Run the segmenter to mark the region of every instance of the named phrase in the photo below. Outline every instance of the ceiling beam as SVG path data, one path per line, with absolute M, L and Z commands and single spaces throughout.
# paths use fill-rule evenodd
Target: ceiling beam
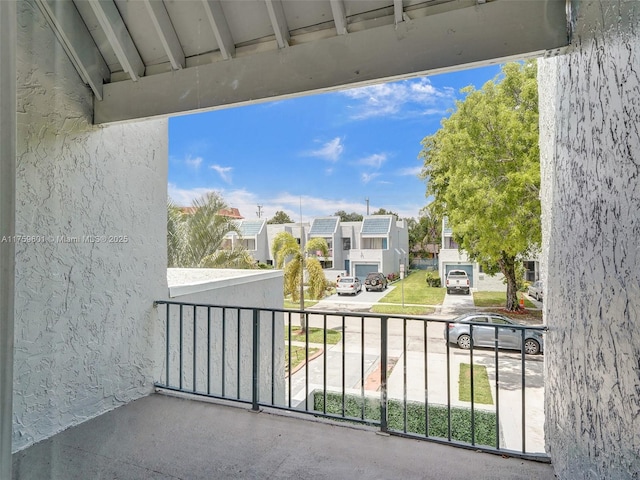
M 125 72 L 128 73 L 133 81 L 139 80 L 144 74 L 145 66 L 139 54 L 124 22 L 113 0 L 87 0 L 118 59 L 119 62 Z
M 181 45 L 170 19 L 167 11 L 162 0 L 141 0 L 143 1 L 164 49 L 174 70 L 177 70 L 185 67 L 185 56 Z
M 235 54 L 235 46 L 220 0 L 202 0 L 206 15 L 212 28 L 221 53 L 225 60 L 232 58 Z
M 176 71 L 147 76 L 137 83 L 129 81 L 113 82 L 104 86 L 104 101 L 94 103 L 94 121 L 99 124 L 217 109 L 377 83 L 544 55 L 555 54 L 567 45 L 565 0 L 539 0 L 535 1 L 501 0 L 484 4 L 481 9 L 474 6 L 414 19 L 397 25 L 391 24 L 276 50 L 236 57 L 233 62 L 220 61 Z
M 110 81 L 110 71 L 98 49 L 89 31 L 72 1 L 68 0 L 36 0 L 36 2 L 68 56 L 78 72 L 83 82 L 89 86 L 98 100 L 102 100 L 102 93 L 103 83 Z
M 340 35 L 345 35 L 348 33 L 347 28 L 347 22 L 344 4 L 342 0 L 330 0 L 330 3 L 335 25 L 337 34 Z
M 284 9 L 281 0 L 265 0 L 270 20 L 277 40 L 278 48 L 284 48 L 289 46 L 290 34 L 284 12 Z

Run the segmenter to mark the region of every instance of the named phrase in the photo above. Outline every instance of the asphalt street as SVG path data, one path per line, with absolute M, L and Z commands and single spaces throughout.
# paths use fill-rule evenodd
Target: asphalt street
M 363 314 L 388 293 L 389 289 L 382 292 L 364 292 L 352 297 L 332 295 L 308 310 L 309 326 L 339 330 L 344 333 L 343 340 L 335 345 L 328 345 L 326 351 L 291 377 L 291 396 L 300 406 L 309 405 L 309 396 L 314 389 L 342 390 L 359 395 L 379 395 L 380 355 L 382 349 L 381 322 L 379 317 L 368 317 Z M 452 345 L 447 346 L 444 336 L 447 322 L 459 313 L 473 309 L 472 295 L 447 295 L 438 313 L 428 316 L 429 321 L 410 319 L 389 319 L 386 343 L 389 361 L 388 397 L 424 402 L 426 396 L 430 403 L 458 406 L 469 406 L 470 402 L 461 402 L 458 398 L 459 369 L 461 363 L 471 363 L 471 354 Z M 544 452 L 543 373 L 543 356 L 526 356 L 524 383 L 522 377 L 522 359 L 519 352 L 500 350 L 497 360 L 494 349 L 473 349 L 473 363 L 487 368 L 494 404 L 486 406 L 476 404 L 475 408 L 495 411 L 497 403 L 500 415 L 502 447 L 519 451 L 523 450 L 523 436 L 527 452 Z M 523 422 L 526 435 L 521 434 Z M 449 382 L 447 382 L 447 368 L 449 368 Z

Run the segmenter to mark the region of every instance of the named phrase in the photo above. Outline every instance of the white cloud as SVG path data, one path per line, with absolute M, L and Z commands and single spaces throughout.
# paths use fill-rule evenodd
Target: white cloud
M 305 155 L 307 156 L 318 157 L 328 161 L 335 162 L 337 161 L 344 150 L 344 146 L 340 137 L 336 137 L 323 145 L 320 149 L 308 151 Z
M 373 154 L 367 157 L 361 159 L 357 161 L 358 164 L 368 166 L 374 168 L 379 169 L 382 165 L 387 159 L 387 155 L 384 153 L 379 154 Z
M 421 172 L 423 167 L 421 166 L 416 166 L 414 167 L 409 167 L 398 170 L 397 175 L 402 176 L 418 176 Z
M 230 172 L 234 169 L 231 167 L 223 167 L 219 165 L 212 165 L 210 168 L 216 171 L 225 182 L 230 184 L 231 183 L 231 177 Z
M 199 156 L 195 157 L 189 155 L 184 159 L 184 163 L 188 166 L 195 169 L 199 169 L 203 161 L 203 158 Z
M 257 219 L 257 205 L 262 205 L 262 218 L 267 220 L 273 217 L 276 212 L 280 210 L 288 214 L 294 222 L 300 222 L 300 210 L 302 206 L 302 222 L 310 222 L 314 217 L 329 216 L 338 211 L 342 210 L 349 213 L 354 212 L 366 215 L 366 204 L 364 198 L 360 202 L 349 199 L 343 199 L 325 198 L 292 194 L 287 192 L 280 193 L 270 198 L 259 197 L 245 189 L 229 190 L 214 190 L 209 188 L 203 188 L 183 189 L 171 183 L 167 186 L 169 196 L 178 206 L 189 206 L 194 199 L 212 191 L 216 191 L 223 199 L 228 206 L 238 208 L 242 216 L 248 219 Z M 370 205 L 370 212 L 375 211 L 381 207 L 398 213 L 401 218 L 408 217 L 417 217 L 420 209 L 425 204 L 392 204 Z
M 440 115 L 446 112 L 448 108 L 452 106 L 455 98 L 455 89 L 447 88 L 439 89 L 433 86 L 428 78 L 423 78 L 416 80 L 407 80 L 358 88 L 342 92 L 342 94 L 357 102 L 349 107 L 353 110 L 352 119 L 363 119 L 375 117 L 431 115 Z
M 190 206 L 195 198 L 198 198 L 210 192 L 212 192 L 215 190 L 208 188 L 202 188 L 184 189 L 180 188 L 174 184 L 170 183 L 168 185 L 168 196 L 176 205 L 181 206 Z
M 380 175 L 379 173 L 363 173 L 361 176 L 362 182 L 365 184 L 369 183 L 372 180 Z

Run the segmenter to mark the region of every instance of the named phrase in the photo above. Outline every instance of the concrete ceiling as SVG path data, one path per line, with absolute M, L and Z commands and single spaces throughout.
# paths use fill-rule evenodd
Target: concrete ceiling
M 85 83 L 92 89 L 94 96 L 94 122 L 98 124 L 177 114 L 326 91 L 528 57 L 556 54 L 568 44 L 565 0 L 136 0 L 35 0 Z

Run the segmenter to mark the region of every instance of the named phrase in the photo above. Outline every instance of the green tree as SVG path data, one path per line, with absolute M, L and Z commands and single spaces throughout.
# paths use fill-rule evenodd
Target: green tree
M 327 282 L 320 263 L 316 256 L 319 252 L 321 257 L 328 257 L 328 246 L 325 238 L 311 238 L 302 250 L 296 238 L 288 232 L 280 232 L 274 238 L 272 245 L 272 254 L 275 260 L 276 268 L 284 268 L 284 296 L 291 295 L 293 302 L 300 300 L 300 310 L 304 310 L 304 269 L 308 271 L 309 295 L 314 299 L 320 299 L 324 294 Z M 306 331 L 305 314 L 301 314 L 301 328 Z
M 396 219 L 399 219 L 400 218 L 398 214 L 394 212 L 390 211 L 387 210 L 383 208 L 379 208 L 378 210 L 372 213 L 372 215 L 392 215 L 396 217 Z
M 350 222 L 361 221 L 363 220 L 363 216 L 359 214 L 354 212 L 347 214 L 345 210 L 341 210 L 336 212 L 335 212 L 333 216 L 338 216 L 342 222 Z
M 294 223 L 292 219 L 288 216 L 288 214 L 283 211 L 277 211 L 272 218 L 267 221 L 267 224 L 279 224 Z
M 500 271 L 504 274 L 507 285 L 506 309 L 513 310 L 518 309 L 516 267 L 519 259 L 541 240 L 539 188 L 540 184 L 540 168 L 538 138 L 538 94 L 536 77 L 537 69 L 535 60 L 522 63 L 510 63 L 503 66 L 501 76 L 485 84 L 481 90 L 468 87 L 462 90 L 466 95 L 465 99 L 457 102 L 455 111 L 441 123 L 441 128 L 434 134 L 425 138 L 420 156 L 425 161 L 421 175 L 427 182 L 427 196 L 433 195 L 432 211 L 439 216 L 446 215 L 459 245 L 490 274 Z
M 234 219 L 218 214 L 220 210 L 228 207 L 217 193 L 209 193 L 194 200 L 189 212 L 185 212 L 170 201 L 168 205 L 167 230 L 168 267 L 207 268 L 253 268 L 256 263 L 248 252 L 237 242 L 231 247 L 225 246 L 225 240 L 230 232 L 239 235 L 238 227 Z
M 423 207 L 417 220 L 412 218 L 407 220 L 409 243 L 409 247 L 411 252 L 421 256 L 427 256 L 428 252 L 427 245 L 441 245 L 441 227 L 442 223 L 440 218 L 427 207 Z

